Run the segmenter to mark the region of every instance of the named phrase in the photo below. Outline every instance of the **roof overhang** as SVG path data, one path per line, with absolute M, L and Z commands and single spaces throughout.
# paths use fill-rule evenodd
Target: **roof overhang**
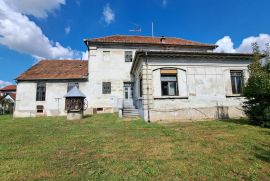
M 109 46 L 116 45 L 133 46 L 150 46 L 165 47 L 163 46 L 170 47 L 175 47 L 192 48 L 197 48 L 212 49 L 212 50 L 218 47 L 217 45 L 200 45 L 182 44 L 168 44 L 164 43 L 160 44 L 154 43 L 143 43 L 121 42 L 110 42 L 102 41 L 102 42 L 89 39 L 85 39 L 83 40 L 86 46 L 88 47 L 92 45 L 94 46 L 101 45 L 105 45 Z
M 226 53 L 206 52 L 191 52 L 163 51 L 137 51 L 135 54 L 134 60 L 131 69 L 131 73 L 133 73 L 134 69 L 136 66 L 139 58 L 144 57 L 158 57 L 177 58 L 192 58 L 196 59 L 201 58 L 215 59 L 230 60 L 232 59 L 237 60 L 252 60 L 253 56 L 253 54 L 241 53 Z M 264 57 L 262 54 L 262 58 Z

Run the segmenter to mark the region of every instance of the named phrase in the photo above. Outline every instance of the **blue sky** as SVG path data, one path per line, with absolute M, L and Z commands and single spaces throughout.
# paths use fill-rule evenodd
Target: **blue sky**
M 180 37 L 186 39 L 202 42 L 216 44 L 221 47 L 215 51 L 230 52 L 250 52 L 250 44 L 256 40 L 261 46 L 270 41 L 269 9 L 270 5 L 270 0 L 218 0 L 122 0 L 42 0 L 0 0 L 0 87 L 11 83 L 15 83 L 14 79 L 21 73 L 30 67 L 40 59 L 58 59 L 73 58 L 80 59 L 85 56 L 86 48 L 83 42 L 83 38 L 90 38 L 106 36 L 116 34 L 145 35 L 151 36 L 151 22 L 154 21 L 154 32 L 155 36 L 165 36 Z M 138 27 L 142 29 L 141 34 L 127 31 Z

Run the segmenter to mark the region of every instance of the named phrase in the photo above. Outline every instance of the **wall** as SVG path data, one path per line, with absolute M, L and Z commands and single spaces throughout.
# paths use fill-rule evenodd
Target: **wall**
M 131 82 L 133 81 L 130 75 L 130 71 L 132 62 L 125 62 L 125 51 L 132 51 L 134 57 L 136 50 L 154 50 L 159 51 L 163 50 L 184 51 L 198 51 L 205 52 L 210 50 L 203 48 L 190 48 L 167 46 L 137 46 L 109 45 L 97 45 L 99 46 L 89 45 L 89 81 L 88 90 L 86 94 L 89 101 L 89 108 L 93 109 L 96 108 L 104 108 L 104 112 L 114 112 L 118 111 L 118 108 L 122 108 L 123 96 L 124 96 L 123 89 L 123 82 Z M 102 94 L 102 82 L 111 82 L 111 94 Z M 110 51 L 110 58 L 107 60 L 103 60 L 103 51 Z
M 169 120 L 206 119 L 220 118 L 237 117 L 241 117 L 245 116 L 242 110 L 241 105 L 244 99 L 243 97 L 233 97 L 231 89 L 230 70 L 242 70 L 244 73 L 245 82 L 248 78 L 247 65 L 251 62 L 242 60 L 229 60 L 199 59 L 161 58 L 148 58 L 149 65 L 147 66 L 144 62 L 141 68 L 144 78 L 143 82 L 144 88 L 143 99 L 141 109 L 144 109 L 144 120 L 148 119 L 147 111 L 149 102 L 149 112 L 151 121 Z M 179 96 L 173 97 L 166 96 L 168 97 L 161 96 L 160 75 L 159 68 L 177 68 L 178 72 L 178 80 Z M 147 84 L 149 89 L 147 91 Z
M 37 83 L 35 82 L 18 82 L 17 87 L 16 104 L 14 116 L 17 117 L 25 117 L 46 116 L 62 116 L 66 115 L 65 106 L 65 100 L 64 96 L 67 92 L 67 88 L 68 82 L 78 82 L 76 81 L 66 81 L 56 82 L 46 81 L 46 97 L 45 101 L 36 101 L 36 89 Z M 87 82 L 79 82 L 79 89 L 83 92 L 87 92 Z M 44 107 L 44 113 L 37 113 L 36 106 L 38 105 L 43 105 Z M 85 114 L 89 113 L 88 109 Z

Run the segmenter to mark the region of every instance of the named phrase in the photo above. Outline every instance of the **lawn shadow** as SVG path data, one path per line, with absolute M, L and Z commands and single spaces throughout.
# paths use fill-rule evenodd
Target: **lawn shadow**
M 253 124 L 252 123 L 250 120 L 244 118 L 240 118 L 238 119 L 219 119 L 219 121 L 230 123 L 232 123 L 242 125 L 250 125 L 257 126 Z
M 261 144 L 263 145 L 258 145 L 254 146 L 255 153 L 254 156 L 259 159 L 265 162 L 270 163 L 270 146 L 265 144 Z

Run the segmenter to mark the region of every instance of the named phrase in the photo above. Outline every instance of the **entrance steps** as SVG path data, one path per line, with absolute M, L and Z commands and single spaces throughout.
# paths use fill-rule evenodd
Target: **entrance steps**
M 123 112 L 123 117 L 138 117 L 139 116 L 139 112 L 138 109 L 137 109 L 132 105 L 126 105 L 125 107 L 124 105 Z

